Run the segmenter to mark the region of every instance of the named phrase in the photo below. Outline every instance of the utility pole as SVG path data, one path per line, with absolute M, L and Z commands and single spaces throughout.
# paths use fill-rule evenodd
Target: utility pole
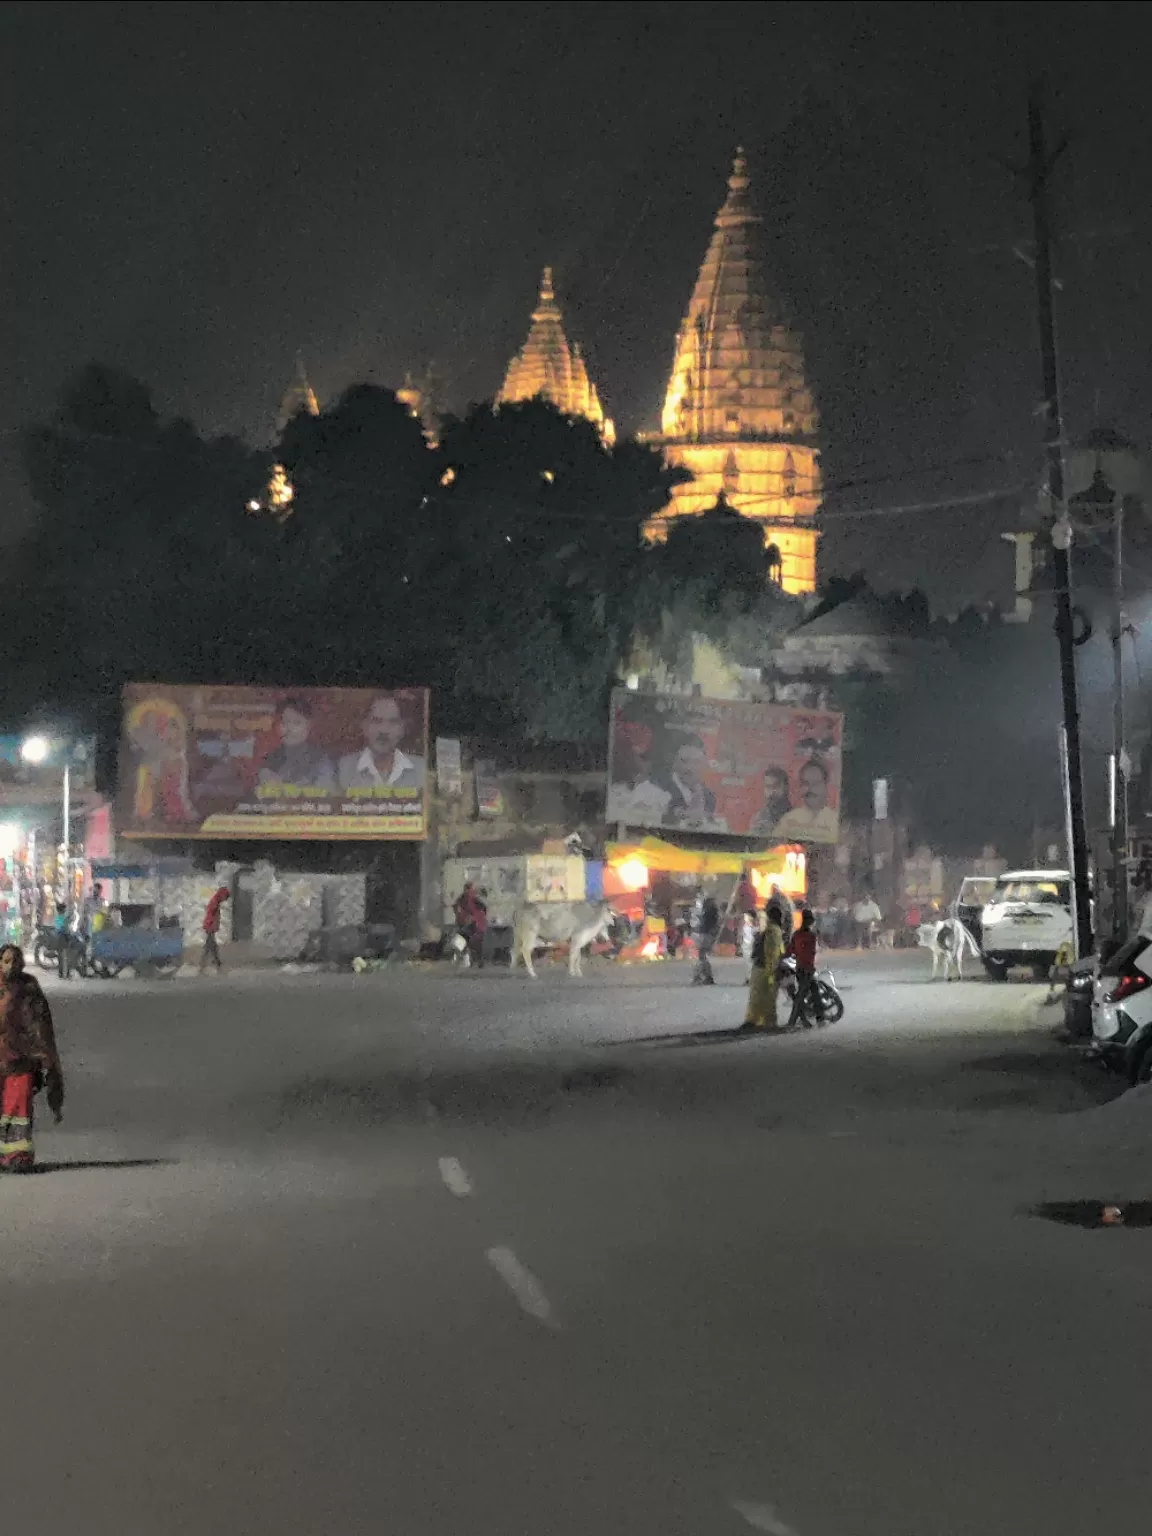
M 1077 957 L 1091 953 L 1093 943 L 1090 881 L 1084 800 L 1080 721 L 1077 686 L 1070 550 L 1072 531 L 1065 503 L 1063 439 L 1054 315 L 1049 188 L 1050 175 L 1060 150 L 1050 157 L 1045 138 L 1042 84 L 1034 81 L 1029 93 L 1028 110 L 1029 144 L 1029 194 L 1033 212 L 1037 306 L 1042 386 L 1042 401 L 1049 499 L 1055 522 L 1052 532 L 1056 611 L 1055 628 L 1059 646 L 1067 793 L 1067 814 Z

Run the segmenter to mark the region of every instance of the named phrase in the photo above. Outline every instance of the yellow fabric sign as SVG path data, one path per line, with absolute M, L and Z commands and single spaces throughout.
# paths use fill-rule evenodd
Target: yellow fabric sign
M 687 850 L 655 837 L 647 837 L 633 843 L 608 843 L 606 851 L 607 862 L 615 866 L 639 860 L 649 868 L 667 872 L 709 876 L 740 873 L 747 867 L 764 875 L 783 874 L 790 847 L 781 846 L 750 852 L 732 852 L 713 850 Z

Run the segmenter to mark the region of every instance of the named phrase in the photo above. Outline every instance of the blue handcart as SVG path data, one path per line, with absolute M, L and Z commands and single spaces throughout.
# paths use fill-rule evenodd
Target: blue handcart
M 84 968 L 91 975 L 111 980 L 130 966 L 141 977 L 174 975 L 183 961 L 185 943 L 183 930 L 178 918 L 164 918 L 162 901 L 164 866 L 97 862 L 92 865 L 92 879 L 102 885 L 110 882 L 117 886 L 121 880 L 155 879 L 157 900 L 153 903 L 110 902 L 104 912 L 104 924 L 88 936 Z

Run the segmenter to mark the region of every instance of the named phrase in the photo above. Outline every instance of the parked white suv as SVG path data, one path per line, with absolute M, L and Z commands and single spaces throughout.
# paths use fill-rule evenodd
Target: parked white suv
M 1030 965 L 1039 979 L 1045 979 L 1062 947 L 1072 942 L 1071 880 L 1068 872 L 1060 870 L 1007 871 L 999 876 L 982 912 L 983 964 L 991 979 L 1005 981 L 1009 968 Z
M 1101 967 L 1094 983 L 1092 1028 L 1095 1048 L 1108 1064 L 1123 1072 L 1132 1084 L 1152 1082 L 1152 937 L 1141 933 L 1124 945 Z

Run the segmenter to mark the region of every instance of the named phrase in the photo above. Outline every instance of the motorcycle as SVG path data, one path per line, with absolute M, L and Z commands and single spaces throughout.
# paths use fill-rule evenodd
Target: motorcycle
M 71 950 L 70 969 L 83 977 L 89 971 L 85 944 L 76 933 L 70 930 L 62 934 L 51 924 L 38 924 L 33 949 L 33 961 L 40 969 L 54 972 L 58 970 L 60 945 L 67 944 Z
M 61 936 L 52 924 L 38 924 L 34 942 L 33 955 L 34 963 L 40 968 L 46 970 L 56 970 L 58 962 L 58 951 Z
M 844 1014 L 844 1003 L 831 970 L 824 967 L 816 972 L 815 987 L 819 1007 L 812 1006 L 811 992 L 800 1017 L 805 1028 L 817 1027 L 840 1022 Z M 795 1001 L 798 985 L 795 958 L 787 955 L 780 963 L 779 971 L 781 987 L 791 1003 Z

